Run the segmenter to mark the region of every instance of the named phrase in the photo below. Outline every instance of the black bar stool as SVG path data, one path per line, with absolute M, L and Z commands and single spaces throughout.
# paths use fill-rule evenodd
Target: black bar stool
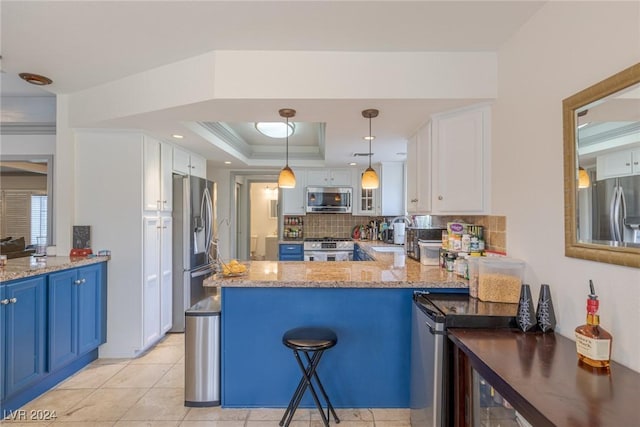
M 281 426 L 289 426 L 306 390 L 308 388 L 320 413 L 325 427 L 329 425 L 329 418 L 332 413 L 336 423 L 340 421 L 327 395 L 317 374 L 316 370 L 324 351 L 336 345 L 338 336 L 330 329 L 321 327 L 300 327 L 285 332 L 282 339 L 284 345 L 292 349 L 297 362 L 303 375 L 279 424 Z M 315 379 L 317 386 L 325 400 L 327 407 L 327 414 L 325 414 L 311 379 Z M 306 360 L 306 367 L 299 354 L 303 353 Z

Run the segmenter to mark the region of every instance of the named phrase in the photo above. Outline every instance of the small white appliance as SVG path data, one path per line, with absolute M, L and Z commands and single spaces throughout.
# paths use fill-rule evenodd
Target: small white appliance
M 405 238 L 405 232 L 406 224 L 403 222 L 397 222 L 393 224 L 393 243 L 396 244 L 404 244 Z

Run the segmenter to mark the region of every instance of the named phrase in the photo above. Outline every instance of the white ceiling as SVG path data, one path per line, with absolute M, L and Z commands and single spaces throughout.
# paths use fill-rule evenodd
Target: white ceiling
M 35 95 L 40 90 L 15 79 L 17 72 L 30 72 L 46 75 L 55 82 L 45 90 L 58 94 L 74 92 L 215 50 L 275 50 L 391 52 L 404 51 L 495 51 L 538 11 L 545 1 L 364 1 L 156 1 L 2 1 L 0 10 L 2 45 L 2 95 Z M 326 154 L 338 164 L 345 164 L 349 153 L 367 151 L 367 144 L 362 139 L 369 127 L 359 111 L 368 108 L 380 108 L 380 117 L 373 120 L 374 151 L 387 160 L 404 160 L 395 154 L 404 151 L 405 138 L 431 114 L 464 105 L 470 100 L 415 100 L 386 100 L 378 102 L 298 100 L 298 105 L 324 114 L 306 114 L 310 118 L 321 118 L 332 138 L 327 138 Z M 291 105 L 274 105 L 273 101 L 246 101 L 237 105 L 225 104 L 225 114 L 218 116 L 210 112 L 211 105 L 194 105 L 123 118 L 111 125 L 139 128 L 157 135 L 174 134 L 179 122 L 200 121 L 237 123 L 229 126 L 251 146 L 246 123 L 274 116 L 274 111 Z M 188 138 L 179 143 L 212 159 L 220 160 L 233 159 L 188 131 Z M 340 147 L 330 147 L 336 140 Z M 246 117 L 249 110 L 256 116 Z M 289 142 L 295 145 L 295 134 Z

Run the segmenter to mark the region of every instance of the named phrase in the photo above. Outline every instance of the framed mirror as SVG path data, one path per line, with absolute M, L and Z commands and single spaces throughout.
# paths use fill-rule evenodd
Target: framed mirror
M 565 256 L 640 268 L 640 62 L 568 98 L 563 101 L 565 228 Z

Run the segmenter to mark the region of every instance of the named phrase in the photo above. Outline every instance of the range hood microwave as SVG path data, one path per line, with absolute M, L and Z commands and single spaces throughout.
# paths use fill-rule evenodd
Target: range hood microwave
M 306 213 L 352 213 L 352 188 L 348 187 L 306 187 Z

